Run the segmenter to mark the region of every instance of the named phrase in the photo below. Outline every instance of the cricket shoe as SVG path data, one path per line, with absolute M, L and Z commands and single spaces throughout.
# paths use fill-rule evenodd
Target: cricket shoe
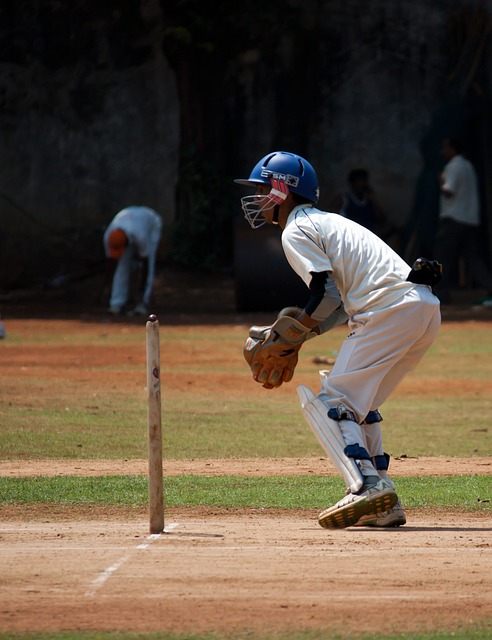
M 393 528 L 405 525 L 406 523 L 406 516 L 399 500 L 395 503 L 395 506 L 388 510 L 380 513 L 366 515 L 361 517 L 357 523 L 353 526 L 381 527 L 386 528 Z
M 394 507 L 398 500 L 398 497 L 392 486 L 386 480 L 380 480 L 357 495 L 352 493 L 347 495 L 335 505 L 321 512 L 318 517 L 318 521 L 321 527 L 326 528 L 344 528 L 352 526 L 356 523 L 364 516 L 370 514 L 375 514 L 389 510 Z

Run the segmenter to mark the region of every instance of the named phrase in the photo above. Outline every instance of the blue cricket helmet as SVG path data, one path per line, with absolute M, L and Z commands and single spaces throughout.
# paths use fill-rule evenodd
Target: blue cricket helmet
M 316 172 L 310 163 L 302 157 L 290 152 L 276 151 L 268 154 L 257 163 L 253 169 L 248 179 L 237 179 L 233 181 L 238 184 L 250 186 L 255 186 L 259 184 L 266 184 L 271 185 L 271 179 L 276 179 L 286 183 L 292 193 L 296 194 L 306 199 L 311 203 L 316 204 L 319 198 L 319 187 Z

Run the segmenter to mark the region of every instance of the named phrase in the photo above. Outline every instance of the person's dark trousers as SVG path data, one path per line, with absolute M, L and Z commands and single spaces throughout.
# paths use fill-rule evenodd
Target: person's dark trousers
M 449 218 L 439 220 L 435 254 L 433 257 L 443 264 L 443 278 L 436 288 L 436 294 L 444 305 L 451 301 L 450 292 L 452 285 L 456 283 L 458 270 L 458 261 L 461 256 L 464 260 L 470 274 L 477 286 L 492 293 L 492 273 L 486 264 L 480 253 L 479 227 L 461 223 Z

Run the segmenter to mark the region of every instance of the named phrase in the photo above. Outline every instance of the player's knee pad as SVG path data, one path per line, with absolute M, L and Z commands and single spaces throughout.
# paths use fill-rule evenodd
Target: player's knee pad
M 333 419 L 330 415 L 325 405 L 310 389 L 303 385 L 299 385 L 297 389 L 305 418 L 324 450 L 342 475 L 348 488 L 354 493 L 362 488 L 363 476 L 355 461 L 356 457 L 360 457 L 361 451 L 354 449 L 358 446 L 369 459 L 367 451 L 358 445 L 352 445 L 346 446 L 339 424 L 339 420 Z

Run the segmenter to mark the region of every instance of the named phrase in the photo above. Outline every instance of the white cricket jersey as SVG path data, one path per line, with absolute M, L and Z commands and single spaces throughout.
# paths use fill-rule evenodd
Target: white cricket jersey
M 151 258 L 156 251 L 158 242 L 160 237 L 162 222 L 161 217 L 151 208 L 143 206 L 130 206 L 118 212 L 109 225 L 104 234 L 104 244 L 106 255 L 109 255 L 108 239 L 111 231 L 117 228 L 123 230 L 127 236 L 130 244 L 135 246 L 137 252 L 140 258 Z
M 440 218 L 450 218 L 462 223 L 471 225 L 478 226 L 480 221 L 480 207 L 476 174 L 472 164 L 465 158 L 461 155 L 456 155 L 444 166 L 443 175 L 444 180 L 443 187 L 452 192 L 452 196 L 448 197 L 441 193 L 440 200 Z
M 308 205 L 300 205 L 293 209 L 288 218 L 286 226 L 282 234 L 282 245 L 289 264 L 309 287 L 312 273 L 329 272 L 338 289 L 348 315 L 352 316 L 363 311 L 384 308 L 396 302 L 417 285 L 406 281 L 411 268 L 400 256 L 377 236 L 364 227 L 336 213 L 325 212 Z

